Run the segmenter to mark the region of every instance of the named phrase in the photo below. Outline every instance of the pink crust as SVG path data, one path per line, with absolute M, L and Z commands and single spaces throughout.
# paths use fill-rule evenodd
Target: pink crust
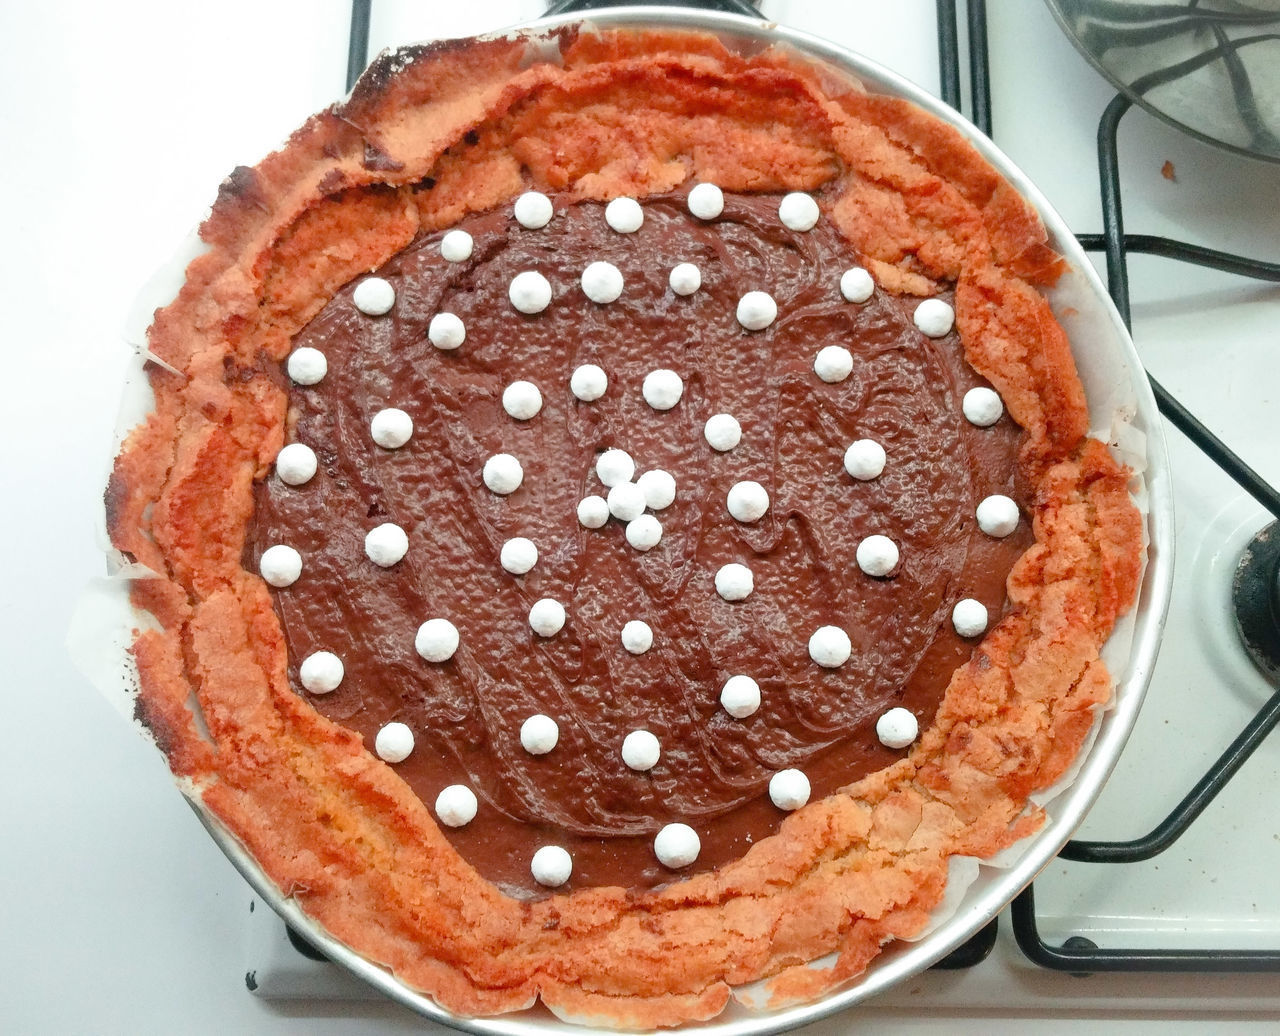
M 190 265 L 179 299 L 155 316 L 150 348 L 183 375 L 150 368 L 157 406 L 120 455 L 106 497 L 113 542 L 159 575 L 136 584 L 135 598 L 164 628 L 139 635 L 135 649 L 143 684 L 137 706 L 176 772 L 199 782 L 205 803 L 245 844 L 275 882 L 336 936 L 459 1015 L 518 1011 L 538 996 L 561 1015 L 619 1026 L 670 1026 L 720 1013 L 734 985 L 769 976 L 775 1004 L 811 998 L 861 972 L 887 940 L 919 931 L 943 893 L 949 855 L 989 855 L 1035 829 L 1041 820 L 1027 797 L 1065 772 L 1111 687 L 1097 650 L 1136 592 L 1141 526 L 1126 491 L 1126 473 L 1086 431 L 1083 395 L 1064 334 L 1037 290 L 1061 271 L 1034 214 L 953 130 L 903 102 L 832 85 L 782 53 L 736 57 L 709 36 L 648 32 L 580 34 L 561 31 L 562 64 L 530 63 L 522 40 L 459 43 L 383 56 L 344 105 L 312 117 L 277 154 L 229 176 L 201 233 L 212 249 Z M 971 363 L 996 386 L 1027 435 L 1022 464 L 1034 490 L 1036 541 L 1009 577 L 1011 610 L 953 678 L 936 721 L 906 759 L 796 813 L 736 863 L 644 895 L 606 887 L 528 904 L 511 900 L 476 875 L 443 838 L 424 804 L 351 733 L 321 717 L 288 687 L 283 636 L 264 583 L 241 566 L 254 480 L 264 477 L 284 439 L 288 414 L 279 366 L 293 336 L 343 283 L 387 260 L 422 230 L 443 227 L 533 187 L 599 199 L 669 190 L 695 177 L 735 191 L 824 188 L 835 221 L 882 286 L 917 294 L 954 281 L 959 325 Z M 202 737 L 186 703 L 194 692 L 211 738 Z M 834 951 L 835 964 L 819 970 L 803 964 Z

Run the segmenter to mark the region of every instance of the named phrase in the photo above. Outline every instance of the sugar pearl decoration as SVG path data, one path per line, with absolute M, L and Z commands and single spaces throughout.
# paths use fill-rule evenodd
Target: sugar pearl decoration
M 739 299 L 736 312 L 738 322 L 747 330 L 761 330 L 771 325 L 777 317 L 777 304 L 769 294 L 763 291 L 749 291 Z
M 270 547 L 261 554 L 259 565 L 259 570 L 264 580 L 273 587 L 282 588 L 292 585 L 300 576 L 302 568 L 302 559 L 300 553 L 292 547 L 281 544 Z
M 629 733 L 624 739 L 621 751 L 623 761 L 630 769 L 642 772 L 652 769 L 660 759 L 661 752 L 660 743 L 657 737 L 648 730 L 637 730 Z
M 535 315 L 546 309 L 550 303 L 552 296 L 551 286 L 547 278 L 537 271 L 523 271 L 513 278 L 509 287 L 509 299 L 516 310 L 527 315 Z
M 447 661 L 453 657 L 460 643 L 459 632 L 452 622 L 443 618 L 433 618 L 420 625 L 415 637 L 415 650 L 426 661 L 438 663 Z
M 631 620 L 626 623 L 621 632 L 621 641 L 624 647 L 629 653 L 637 655 L 646 653 L 653 645 L 653 633 L 651 627 L 646 623 L 640 620 Z
M 644 495 L 646 505 L 649 509 L 657 511 L 665 509 L 674 502 L 677 490 L 675 478 L 667 471 L 660 469 L 653 469 L 642 474 L 636 481 Z
M 642 515 L 646 507 L 643 491 L 632 482 L 623 482 L 611 487 L 607 497 L 607 503 L 611 515 L 621 521 L 629 523 Z
M 478 801 L 473 791 L 464 785 L 450 785 L 441 791 L 435 800 L 435 811 L 440 822 L 451 828 L 463 827 L 474 819 L 478 809 Z
M 815 663 L 826 668 L 837 668 L 847 662 L 851 654 L 852 646 L 848 634 L 841 628 L 829 625 L 821 627 L 811 635 L 808 646 L 810 657 Z
M 609 448 L 599 455 L 596 462 L 596 474 L 602 484 L 611 488 L 625 482 L 631 481 L 635 472 L 635 464 L 633 459 L 626 451 L 616 448 Z
M 380 758 L 389 763 L 400 763 L 412 753 L 414 746 L 414 738 L 411 729 L 403 722 L 392 722 L 381 727 L 375 738 L 375 751 Z
M 673 823 L 663 827 L 656 836 L 654 842 L 654 851 L 661 864 L 670 869 L 680 869 L 695 862 L 700 852 L 700 840 L 696 832 L 689 826 L 681 823 Z
M 535 853 L 531 862 L 531 874 L 537 882 L 546 887 L 558 887 L 564 885 L 572 875 L 572 859 L 568 851 L 559 846 L 550 845 L 539 848 Z
M 992 389 L 985 387 L 975 387 L 967 392 L 963 398 L 962 409 L 965 418 L 974 425 L 980 427 L 989 427 L 997 422 L 1003 414 L 1003 406 L 1000 396 Z
M 384 523 L 367 532 L 364 543 L 366 555 L 370 560 L 381 567 L 391 567 L 403 559 L 407 552 L 409 544 L 407 535 L 401 527 L 393 523 Z
M 632 233 L 639 230 L 644 221 L 643 209 L 636 199 L 628 197 L 620 197 L 609 202 L 605 210 L 605 218 L 608 225 L 618 233 Z
M 720 597 L 727 601 L 734 602 L 743 600 L 750 596 L 754 588 L 754 577 L 752 572 L 747 566 L 737 563 L 730 563 L 721 567 L 716 573 L 714 579 L 716 591 Z
M 558 742 L 559 732 L 557 722 L 545 714 L 535 714 L 524 721 L 520 733 L 521 744 L 526 751 L 534 755 L 543 755 L 553 750 Z
M 1019 521 L 1019 511 L 1016 502 L 1007 496 L 997 494 L 989 496 L 980 502 L 976 510 L 976 517 L 980 528 L 985 534 L 997 538 L 1006 537 L 1017 528 Z
M 545 194 L 537 191 L 528 191 L 518 197 L 513 206 L 514 217 L 525 229 L 540 229 L 549 223 L 554 213 L 552 202 Z
M 566 611 L 563 605 L 552 598 L 542 598 L 531 607 L 528 616 L 530 626 L 537 635 L 546 638 L 552 637 L 562 630 L 566 622 Z
M 952 619 L 953 625 L 958 635 L 969 638 L 979 636 L 984 633 L 987 628 L 989 619 L 987 608 L 980 602 L 974 599 L 966 598 L 957 602 L 952 611 Z
M 918 720 L 914 714 L 906 708 L 896 707 L 887 711 L 877 720 L 876 731 L 878 739 L 887 747 L 895 749 L 905 748 L 915 741 L 919 732 Z
M 441 312 L 432 317 L 428 329 L 428 339 L 436 348 L 447 351 L 455 350 L 462 345 L 465 340 L 465 328 L 461 319 L 455 314 L 447 312 Z
M 592 402 L 602 397 L 607 390 L 608 380 L 607 376 L 603 369 L 594 364 L 584 364 L 575 369 L 570 379 L 570 390 L 575 397 L 584 402 Z
M 760 483 L 752 481 L 741 481 L 731 487 L 727 495 L 727 507 L 732 517 L 741 522 L 748 523 L 758 521 L 769 509 L 769 495 Z
M 368 277 L 361 281 L 353 291 L 352 300 L 356 308 L 365 315 L 378 316 L 388 313 L 394 306 L 396 295 L 394 287 L 385 279 L 378 277 Z
M 761 692 L 758 682 L 748 675 L 733 675 L 723 685 L 720 697 L 720 704 L 730 716 L 739 719 L 749 717 L 759 709 L 761 702 Z
M 853 369 L 853 357 L 850 351 L 842 346 L 830 345 L 822 348 L 815 358 L 813 369 L 816 375 L 824 382 L 831 384 L 840 383 L 848 378 Z
M 304 386 L 312 386 L 318 384 L 327 375 L 327 360 L 324 354 L 315 348 L 303 346 L 294 350 L 288 358 L 286 368 L 290 379 L 297 384 Z
M 302 662 L 299 668 L 300 681 L 305 689 L 314 694 L 327 694 L 337 689 L 344 677 L 344 666 L 340 659 L 333 653 L 326 651 L 319 651 L 308 656 Z
M 719 452 L 726 452 L 733 449 L 740 444 L 742 433 L 741 425 L 735 417 L 727 413 L 715 414 L 707 420 L 704 427 L 704 436 L 707 442 L 711 447 Z
M 483 467 L 482 476 L 485 486 L 498 495 L 509 495 L 519 488 L 523 480 L 523 469 L 518 459 L 511 455 L 503 453 L 494 455 L 487 459 Z
M 317 457 L 311 448 L 301 443 L 291 443 L 282 448 L 276 458 L 276 472 L 279 478 L 288 485 L 295 486 L 304 484 L 314 477 L 318 467 Z
M 885 449 L 874 440 L 862 439 L 850 444 L 844 456 L 844 468 L 849 475 L 856 479 L 864 481 L 876 479 L 883 471 L 887 461 Z
M 599 304 L 607 304 L 616 301 L 621 295 L 624 285 L 623 276 L 616 266 L 606 261 L 596 261 L 587 266 L 581 276 L 581 286 L 584 293 L 590 300 Z
M 864 268 L 854 267 L 845 271 L 842 275 L 840 283 L 840 289 L 843 296 L 847 301 L 854 303 L 862 303 L 868 300 L 874 292 L 874 282 L 870 274 Z
M 876 534 L 865 538 L 859 544 L 856 550 L 856 561 L 862 571 L 870 576 L 879 578 L 889 575 L 899 564 L 899 550 L 896 544 L 886 536 Z
M 791 192 L 784 196 L 780 203 L 778 212 L 780 220 L 787 228 L 794 231 L 803 232 L 811 230 L 818 222 L 820 211 L 816 200 L 809 194 L 802 192 Z
M 700 270 L 695 264 L 686 262 L 679 264 L 672 268 L 669 277 L 669 285 L 674 293 L 681 296 L 691 296 L 701 288 L 702 278 Z
M 397 408 L 386 408 L 375 414 L 371 421 L 370 428 L 371 436 L 376 444 L 387 449 L 397 449 L 403 446 L 411 439 L 413 432 L 413 421 L 406 412 Z
M 463 230 L 455 229 L 446 233 L 440 241 L 440 253 L 445 260 L 451 262 L 463 262 L 471 257 L 473 250 L 474 242 L 471 234 Z
M 533 541 L 524 537 L 515 537 L 505 541 L 500 550 L 500 562 L 503 569 L 512 575 L 523 575 L 529 572 L 536 564 L 538 559 L 538 550 Z
M 769 783 L 769 795 L 774 805 L 781 810 L 791 811 L 801 808 L 808 802 L 811 792 L 810 782 L 805 774 L 797 769 L 785 769 L 774 774 Z
M 647 403 L 654 409 L 660 411 L 670 410 L 679 402 L 683 392 L 683 381 L 677 373 L 668 369 L 659 369 L 650 372 L 645 378 L 642 387 L 642 394 Z
M 650 514 L 642 514 L 627 523 L 625 534 L 628 543 L 637 550 L 647 551 L 658 545 L 662 537 L 662 527 L 658 519 Z
M 913 320 L 918 329 L 928 337 L 937 338 L 942 337 L 950 332 L 954 323 L 954 311 L 950 305 L 943 300 L 934 298 L 922 301 L 916 308 L 913 315 Z
M 507 414 L 514 419 L 524 421 L 532 419 L 541 411 L 543 400 L 540 390 L 533 383 L 521 380 L 513 382 L 504 391 L 502 399 L 503 407 Z
M 700 220 L 713 220 L 722 214 L 724 206 L 724 196 L 720 187 L 711 183 L 699 183 L 690 190 L 687 199 L 687 205 L 690 213 Z
M 584 528 L 593 529 L 599 529 L 606 524 L 610 516 L 608 502 L 601 496 L 588 496 L 580 501 L 577 508 L 577 515 L 579 522 Z

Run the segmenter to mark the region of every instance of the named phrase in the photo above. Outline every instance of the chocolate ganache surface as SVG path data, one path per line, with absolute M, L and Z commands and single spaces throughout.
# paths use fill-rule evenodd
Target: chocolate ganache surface
M 644 224 L 632 234 L 611 230 L 601 203 L 558 200 L 548 225 L 528 230 L 506 208 L 463 218 L 475 248 L 463 262 L 441 257 L 441 233 L 424 234 L 376 273 L 395 287 L 395 304 L 384 316 L 361 313 L 347 284 L 294 340 L 325 354 L 328 373 L 314 386 L 291 385 L 287 438 L 313 448 L 320 470 L 303 486 L 270 475 L 259 484 L 247 565 L 276 543 L 293 546 L 304 559 L 300 578 L 271 592 L 286 633 L 291 681 L 324 715 L 361 734 L 370 750 L 382 725 L 401 721 L 413 731 L 414 750 L 394 767 L 430 808 L 446 785 L 466 784 L 480 800 L 474 820 L 445 832 L 466 861 L 513 896 L 547 895 L 530 874 L 530 859 L 541 845 L 561 845 L 573 859 L 572 877 L 557 892 L 605 884 L 648 888 L 738 857 L 786 817 L 769 797 L 769 779 L 781 769 L 801 769 L 817 799 L 904 755 L 879 743 L 874 724 L 886 710 L 902 705 L 928 726 L 953 671 L 975 647 L 951 626 L 955 602 L 974 597 L 999 619 L 1008 569 L 1033 540 L 1027 519 L 1003 539 L 982 533 L 974 508 L 991 493 L 1026 499 L 1016 462 L 1020 431 L 1005 414 L 990 428 L 970 425 L 960 407 L 966 390 L 985 383 L 964 363 L 957 334 L 928 338 L 911 321 L 918 300 L 877 290 L 864 304 L 845 300 L 839 280 L 856 259 L 828 220 L 803 233 L 780 223 L 778 195 L 726 196 L 723 215 L 706 222 L 688 214 L 683 193 L 644 199 Z M 607 448 L 626 450 L 640 473 L 659 468 L 675 477 L 675 502 L 657 512 L 662 540 L 646 552 L 629 545 L 621 520 L 586 529 L 576 515 L 581 499 L 606 494 L 594 466 Z M 702 840 L 697 862 L 674 871 L 655 858 L 654 834 L 674 821 L 690 825 Z M 337 690 L 318 696 L 302 690 L 298 664 L 318 650 L 337 654 L 346 672 Z M 435 617 L 454 623 L 461 643 L 448 662 L 427 662 L 414 648 L 418 626 Z M 899 547 L 900 563 L 885 579 L 864 574 L 854 559 L 858 543 L 879 533 Z M 538 314 L 518 313 L 507 294 L 513 277 L 531 269 L 547 277 L 553 298 Z M 408 553 L 386 569 L 365 556 L 365 534 L 389 521 L 406 531 Z M 827 624 L 845 630 L 853 646 L 847 663 L 826 669 L 810 659 L 809 636 Z M 842 466 L 849 444 L 868 437 L 883 445 L 888 461 L 877 479 L 857 481 Z M 766 488 L 770 507 L 757 522 L 738 522 L 725 507 L 729 488 L 748 479 Z M 758 681 L 762 702 L 753 715 L 734 719 L 719 703 L 723 683 L 739 673 Z M 615 302 L 595 303 L 584 294 L 580 275 L 595 260 L 616 265 L 625 285 Z M 412 417 L 413 437 L 393 450 L 372 441 L 370 419 L 389 406 Z M 503 452 L 520 460 L 524 480 L 509 496 L 490 491 L 481 477 L 486 459 Z M 777 320 L 761 331 L 746 331 L 734 314 L 746 291 L 767 291 L 777 303 Z M 645 375 L 660 368 L 678 373 L 684 391 L 672 409 L 656 410 L 641 393 Z M 662 754 L 645 773 L 623 763 L 621 743 L 635 729 L 656 734 Z M 847 347 L 855 361 L 849 378 L 829 384 L 814 374 L 814 356 L 826 345 Z M 521 746 L 521 724 L 538 713 L 559 724 L 556 747 L 536 756 Z M 503 410 L 503 389 L 520 380 L 541 390 L 541 411 L 521 421 Z M 730 562 L 752 570 L 754 592 L 735 602 L 716 594 L 715 573 Z M 530 629 L 530 606 L 548 596 L 566 608 L 564 629 L 546 638 Z M 513 576 L 498 561 L 504 541 L 528 537 L 539 553 L 531 571 Z M 583 363 L 604 369 L 608 390 L 590 403 L 574 398 L 569 377 Z M 722 453 L 706 442 L 704 422 L 724 412 L 741 423 L 741 443 Z M 446 351 L 427 340 L 430 319 L 443 311 L 461 318 L 466 341 Z M 623 648 L 620 631 L 632 619 L 652 628 L 653 647 L 638 655 Z M 701 289 L 681 297 L 667 283 L 676 263 L 698 265 Z

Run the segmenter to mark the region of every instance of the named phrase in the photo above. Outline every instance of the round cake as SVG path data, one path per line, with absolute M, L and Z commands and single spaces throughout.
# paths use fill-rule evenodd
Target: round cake
M 1066 771 L 1112 686 L 1097 651 L 1137 589 L 1142 533 L 1123 467 L 1093 438 L 1066 337 L 1041 293 L 1063 271 L 1030 207 L 947 125 L 777 49 L 741 57 L 707 34 L 565 28 L 537 38 L 512 37 L 401 50 L 377 60 L 345 104 L 312 118 L 281 151 L 227 179 L 201 234 L 209 246 L 150 332 L 155 410 L 121 452 L 106 496 L 113 543 L 155 574 L 134 584 L 134 603 L 155 619 L 136 639 L 140 714 L 175 770 L 284 891 L 341 940 L 460 1015 L 520 1010 L 539 997 L 560 1015 L 612 1026 L 670 1025 L 719 1013 L 735 985 L 767 977 L 774 1005 L 814 996 L 860 972 L 890 938 L 915 934 L 941 899 L 951 856 L 990 856 L 1040 825 L 1030 796 Z

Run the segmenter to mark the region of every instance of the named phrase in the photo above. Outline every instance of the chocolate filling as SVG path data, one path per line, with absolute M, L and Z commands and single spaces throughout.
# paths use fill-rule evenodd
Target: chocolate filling
M 323 714 L 362 735 L 371 751 L 379 727 L 395 719 L 413 729 L 415 750 L 395 768 L 430 808 L 444 786 L 466 783 L 481 800 L 475 820 L 446 834 L 467 861 L 513 896 L 546 895 L 528 869 L 534 852 L 547 843 L 566 847 L 575 862 L 565 891 L 599 885 L 649 887 L 735 859 L 784 820 L 767 795 L 770 776 L 787 767 L 805 772 L 815 800 L 903 756 L 877 742 L 874 723 L 889 707 L 906 706 L 927 727 L 953 671 L 973 649 L 950 625 L 954 603 L 974 596 L 999 618 L 1008 570 L 1033 539 L 1027 520 L 1005 540 L 984 536 L 973 517 L 978 501 L 995 492 L 1026 499 L 1016 465 L 1020 431 L 1006 416 L 985 430 L 963 419 L 961 397 L 981 380 L 963 361 L 958 335 L 929 340 L 911 324 L 915 300 L 877 291 L 864 305 L 845 301 L 838 282 L 855 258 L 829 221 L 797 233 L 778 222 L 778 196 L 728 196 L 722 217 L 705 223 L 689 215 L 680 196 L 646 198 L 644 226 L 631 235 L 609 229 L 600 203 L 556 201 L 556 217 L 542 230 L 524 230 L 505 209 L 462 219 L 476 244 L 470 260 L 450 264 L 439 255 L 440 233 L 424 235 L 378 271 L 398 293 L 391 313 L 373 318 L 354 309 L 348 284 L 295 339 L 326 354 L 329 374 L 315 387 L 290 386 L 290 437 L 315 449 L 321 470 L 306 486 L 288 487 L 272 474 L 260 484 L 247 565 L 274 543 L 292 544 L 305 559 L 300 580 L 272 594 L 286 633 L 293 686 L 301 659 L 323 649 L 342 658 L 346 678 L 333 694 L 309 697 Z M 595 457 L 610 446 L 627 450 L 641 472 L 660 467 L 676 477 L 676 502 L 658 513 L 663 539 L 648 553 L 631 548 L 617 519 L 596 530 L 581 528 L 575 510 L 583 496 L 607 492 L 594 475 Z M 693 826 L 703 845 L 696 864 L 672 872 L 654 857 L 653 835 L 671 821 Z M 447 663 L 424 662 L 413 646 L 419 624 L 448 617 L 461 632 L 461 647 Z M 899 568 L 884 580 L 863 575 L 853 558 L 859 541 L 876 532 L 890 537 L 902 552 Z M 552 283 L 552 305 L 533 317 L 517 313 L 507 297 L 512 277 L 535 268 Z M 366 559 L 364 534 L 387 520 L 407 531 L 409 554 L 387 570 Z M 828 623 L 848 631 L 854 654 L 842 668 L 822 669 L 808 657 L 809 635 Z M 861 437 L 882 443 L 889 460 L 880 478 L 859 483 L 843 471 L 844 449 Z M 770 492 L 771 509 L 754 525 L 734 521 L 724 504 L 730 486 L 756 480 Z M 756 678 L 764 700 L 754 716 L 735 720 L 719 706 L 720 687 L 735 673 Z M 616 264 L 626 283 L 618 301 L 597 305 L 580 288 L 581 271 L 595 259 Z M 384 406 L 408 411 L 414 437 L 396 451 L 374 445 L 368 423 Z M 490 493 L 480 478 L 486 458 L 513 453 L 524 467 L 523 485 L 509 497 Z M 654 411 L 640 393 L 645 374 L 662 367 L 679 373 L 685 392 L 673 410 Z M 734 316 L 739 297 L 753 289 L 772 294 L 779 316 L 765 331 L 744 331 Z M 517 379 L 537 384 L 545 404 L 532 420 L 516 421 L 502 409 L 502 389 Z M 653 731 L 663 754 L 648 773 L 630 771 L 619 754 L 627 732 Z M 813 373 L 814 356 L 826 344 L 848 347 L 856 361 L 847 381 L 827 385 Z M 540 712 L 559 723 L 559 745 L 537 757 L 520 747 L 521 723 Z M 502 542 L 518 535 L 534 540 L 540 559 L 528 575 L 511 576 L 498 564 Z M 733 561 L 753 570 L 755 591 L 733 604 L 715 594 L 715 571 Z M 740 446 L 721 454 L 706 444 L 702 426 L 713 413 L 732 413 L 744 429 Z M 543 596 L 562 602 L 569 618 L 560 634 L 542 639 L 529 628 L 529 607 Z M 602 399 L 581 403 L 569 392 L 569 375 L 582 363 L 598 363 L 610 380 Z M 461 349 L 438 351 L 426 338 L 432 315 L 455 312 L 467 327 Z M 703 287 L 689 298 L 672 293 L 667 275 L 681 261 L 699 265 Z M 624 650 L 620 630 L 632 618 L 649 623 L 655 644 L 642 656 Z

